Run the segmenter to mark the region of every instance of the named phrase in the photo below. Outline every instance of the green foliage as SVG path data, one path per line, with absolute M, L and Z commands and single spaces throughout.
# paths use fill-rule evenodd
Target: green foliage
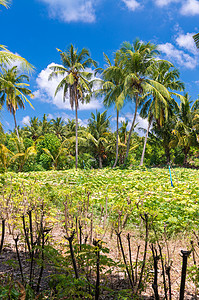
M 52 158 L 43 151 L 44 148 L 49 150 L 52 155 L 52 156 L 56 156 L 58 153 L 60 145 L 61 147 L 61 142 L 58 137 L 54 134 L 49 133 L 44 136 L 44 137 L 37 145 L 37 163 L 41 164 L 41 165 L 44 169 L 49 170 L 52 166 Z

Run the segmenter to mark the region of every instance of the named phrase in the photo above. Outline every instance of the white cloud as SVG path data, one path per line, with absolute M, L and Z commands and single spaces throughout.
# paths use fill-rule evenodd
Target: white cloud
M 186 53 L 182 50 L 177 49 L 173 44 L 169 43 L 164 43 L 166 44 L 162 44 L 158 45 L 158 49 L 163 53 L 166 54 L 167 58 L 173 62 L 175 62 L 182 66 L 189 69 L 193 69 L 196 67 L 197 63 L 197 58 L 195 57 L 193 57 Z
M 176 3 L 182 1 L 180 0 L 155 0 L 155 4 L 160 7 L 166 6 L 172 3 Z
M 146 119 L 141 118 L 139 114 L 137 114 L 136 117 L 135 124 L 136 126 L 134 130 L 136 132 L 141 136 L 144 136 L 145 134 L 140 128 L 146 129 L 147 131 L 148 125 L 148 120 Z M 126 118 L 129 122 L 127 128 L 127 130 L 131 130 L 130 129 L 132 123 L 133 117 L 134 119 L 134 114 L 130 113 L 126 113 L 125 116 Z
M 170 4 L 179 3 L 181 6 L 180 11 L 179 9 L 180 14 L 184 15 L 185 16 L 191 16 L 198 15 L 199 13 L 199 1 L 197 0 L 154 0 L 155 4 L 160 7 L 164 7 L 170 5 Z
M 193 54 L 197 54 L 198 50 L 197 49 L 194 41 L 193 36 L 195 33 L 188 33 L 186 34 L 180 34 L 176 39 L 176 43 L 181 47 L 193 53 Z
M 43 102 L 51 103 L 55 105 L 60 109 L 67 109 L 71 110 L 71 108 L 69 100 L 69 94 L 68 94 L 64 103 L 63 98 L 63 91 L 58 92 L 56 96 L 54 98 L 56 88 L 63 77 L 59 76 L 55 78 L 50 81 L 48 79 L 51 72 L 50 67 L 56 63 L 51 63 L 51 64 L 47 66 L 47 68 L 41 71 L 38 76 L 36 80 L 37 84 L 37 89 L 34 93 L 35 99 L 37 99 Z M 98 100 L 92 98 L 90 102 L 91 103 L 79 104 L 79 110 L 88 110 L 99 109 L 102 107 L 102 103 Z
M 30 117 L 29 116 L 25 116 L 25 118 L 24 116 L 21 122 L 23 125 L 30 125 Z
M 96 18 L 94 4 L 97 2 L 94 0 L 39 0 L 42 2 L 47 4 L 48 5 L 48 9 L 49 15 L 51 18 L 57 18 L 65 22 L 77 22 L 79 21 L 89 23 L 94 22 Z
M 180 12 L 182 15 L 191 16 L 198 15 L 199 13 L 199 1 L 195 0 L 188 0 L 184 2 L 181 8 Z
M 82 126 L 87 127 L 88 125 L 88 119 L 83 119 L 83 120 L 79 118 L 78 121 L 79 125 Z
M 119 117 L 119 123 L 127 121 L 126 120 L 126 118 L 124 117 Z M 113 122 L 117 120 L 117 119 L 118 118 L 115 117 L 111 118 L 111 122 L 112 120 Z
M 135 0 L 122 0 L 126 5 L 129 10 L 134 11 L 138 8 L 140 8 L 140 6 L 141 6 L 139 2 Z

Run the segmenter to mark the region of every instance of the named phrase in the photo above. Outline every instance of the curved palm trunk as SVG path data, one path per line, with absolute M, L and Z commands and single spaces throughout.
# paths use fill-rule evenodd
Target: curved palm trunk
M 145 138 L 143 150 L 141 159 L 140 164 L 140 166 L 143 166 L 144 158 L 146 147 L 146 145 L 148 137 L 149 131 L 152 121 L 152 118 L 149 122 Z
M 19 134 L 17 126 L 16 117 L 15 112 L 13 112 L 14 121 L 15 125 L 15 128 L 18 139 L 19 139 Z
M 127 160 L 129 152 L 130 147 L 130 143 L 131 137 L 134 127 L 137 113 L 138 105 L 138 94 L 136 94 L 136 103 L 134 117 L 129 133 L 129 135 L 127 143 L 127 148 L 126 152 L 125 161 Z
M 116 167 L 118 159 L 118 143 L 119 129 L 119 112 L 117 109 L 117 121 L 116 119 L 117 125 L 117 129 L 116 144 L 116 156 L 115 161 L 113 167 L 114 169 Z
M 77 108 L 77 104 L 75 104 L 76 119 L 76 169 L 77 171 L 78 161 L 78 119 Z

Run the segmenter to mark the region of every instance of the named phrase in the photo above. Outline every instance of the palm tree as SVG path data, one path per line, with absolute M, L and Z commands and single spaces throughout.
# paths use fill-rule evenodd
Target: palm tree
M 143 165 L 146 146 L 148 136 L 151 125 L 153 120 L 155 120 L 159 127 L 163 125 L 163 122 L 168 119 L 168 115 L 169 107 L 178 105 L 177 104 L 174 99 L 170 100 L 165 98 L 165 101 L 162 101 L 162 97 L 158 97 L 158 95 L 152 95 L 149 98 L 147 94 L 143 99 L 147 98 L 140 112 L 140 116 L 144 118 L 148 117 L 148 126 L 147 131 L 145 137 L 143 150 L 140 165 L 141 166 Z M 159 62 L 153 69 L 151 75 L 153 79 L 160 83 L 166 88 L 170 91 L 171 96 L 175 95 L 183 101 L 183 97 L 179 94 L 173 92 L 174 90 L 179 91 L 184 91 L 184 84 L 179 79 L 180 74 L 176 68 L 172 69 L 171 70 L 172 66 L 166 62 Z
M 56 136 L 61 139 L 65 136 L 66 132 L 66 126 L 64 120 L 60 117 L 55 118 L 57 119 L 52 119 L 51 121 L 52 125 L 52 129 L 53 133 L 55 133 Z
M 195 120 L 195 115 L 197 114 L 199 106 L 199 102 L 198 98 L 193 104 L 189 97 L 188 93 L 186 93 L 184 98 L 185 98 L 184 102 L 181 102 L 180 106 L 178 108 L 178 113 L 177 115 L 178 119 L 174 130 L 173 131 L 174 138 L 171 142 L 171 146 L 180 146 L 183 148 L 184 156 L 184 163 L 186 166 L 187 162 L 187 158 L 191 147 L 197 144 L 197 139 L 194 120 Z
M 133 129 L 135 124 L 138 107 L 142 96 L 147 93 L 152 94 L 165 101 L 165 98 L 170 100 L 170 95 L 168 90 L 161 84 L 158 81 L 151 79 L 150 75 L 153 69 L 159 61 L 155 58 L 158 53 L 157 48 L 154 44 L 150 43 L 146 43 L 136 40 L 132 45 L 127 42 L 123 43 L 122 47 L 117 53 L 122 66 L 125 72 L 124 93 L 123 97 L 128 96 L 135 101 L 135 109 L 134 116 L 131 127 L 129 133 L 128 139 L 125 159 L 127 159 L 130 147 L 130 142 Z
M 11 157 L 14 156 L 14 153 L 9 150 L 4 144 L 0 144 L 0 161 L 5 171 L 7 171 L 7 169 L 11 161 Z
M 89 97 L 88 93 L 90 93 L 91 89 L 90 80 L 93 74 L 90 72 L 85 71 L 85 67 L 86 68 L 93 66 L 97 66 L 96 62 L 90 58 L 90 54 L 88 50 L 84 48 L 79 52 L 74 48 L 72 43 L 69 48 L 64 52 L 59 50 L 61 58 L 63 64 L 62 66 L 58 65 L 52 66 L 50 70 L 54 71 L 50 74 L 49 79 L 50 80 L 55 77 L 61 76 L 64 78 L 60 82 L 56 89 L 55 96 L 59 91 L 63 90 L 63 101 L 65 101 L 69 94 L 69 99 L 72 110 L 75 106 L 76 122 L 76 170 L 78 163 L 78 112 L 79 102 L 83 103 L 89 101 Z
M 51 131 L 52 124 L 48 121 L 48 115 L 44 114 L 42 120 L 39 121 L 39 126 L 41 134 L 42 136 L 43 134 L 43 136 Z
M 17 149 L 17 153 L 11 158 L 11 162 L 12 161 L 18 160 L 19 162 L 19 172 L 21 172 L 22 171 L 25 164 L 28 159 L 32 156 L 36 155 L 37 153 L 36 146 L 36 142 L 33 142 L 33 145 L 27 148 L 25 148 L 24 143 L 22 138 L 14 138 L 15 145 Z
M 106 155 L 105 153 L 105 149 L 108 142 L 106 138 L 108 136 L 109 132 L 110 121 L 109 120 L 110 117 L 107 118 L 107 110 L 102 113 L 96 111 L 96 115 L 92 114 L 91 112 L 91 117 L 88 121 L 88 128 L 89 132 L 86 135 L 87 139 L 91 141 L 94 146 L 96 155 L 97 155 L 99 162 L 99 168 L 102 168 L 103 157 L 104 159 Z
M 10 1 L 6 0 L 5 0 L 0 0 L 0 5 L 2 5 L 6 7 L 7 9 Z
M 41 131 L 39 125 L 39 121 L 38 117 L 33 117 L 33 118 L 31 117 L 30 121 L 30 125 L 25 126 L 24 129 L 24 136 L 29 137 L 27 138 L 32 138 L 33 141 L 36 141 L 41 135 Z
M 105 59 L 107 66 L 107 68 L 102 72 L 102 76 L 103 82 L 101 87 L 97 92 L 96 94 L 99 95 L 104 96 L 104 100 L 103 102 L 106 107 L 111 107 L 109 106 L 115 105 L 116 113 L 117 113 L 116 122 L 117 126 L 116 133 L 116 156 L 115 161 L 113 167 L 114 168 L 116 167 L 118 159 L 118 152 L 119 130 L 119 112 L 123 106 L 124 104 L 125 97 L 123 97 L 124 81 L 125 77 L 124 76 L 124 70 L 119 66 L 119 62 L 118 61 L 117 56 L 115 56 L 114 61 L 114 65 L 112 65 L 107 55 L 104 54 Z
M 5 102 L 9 112 L 13 115 L 14 120 L 15 124 L 15 129 L 18 137 L 19 139 L 19 134 L 17 126 L 16 117 L 16 111 L 20 108 L 25 108 L 25 101 L 29 103 L 31 107 L 33 107 L 29 100 L 27 99 L 26 95 L 32 96 L 31 92 L 27 87 L 30 85 L 26 83 L 25 84 L 24 80 L 30 81 L 28 76 L 23 74 L 19 76 L 19 73 L 17 69 L 17 66 L 15 66 L 10 69 L 7 69 L 2 67 L 2 71 L 0 74 L 0 103 L 2 106 Z

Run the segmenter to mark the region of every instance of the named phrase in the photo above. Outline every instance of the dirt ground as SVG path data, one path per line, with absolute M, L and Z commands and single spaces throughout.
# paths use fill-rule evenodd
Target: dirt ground
M 190 240 L 183 236 L 184 237 L 176 237 L 176 239 L 168 242 L 170 261 L 172 261 L 171 272 L 171 277 L 172 299 L 179 299 L 179 294 L 181 278 L 182 260 L 181 250 L 190 250 Z M 13 277 L 13 280 L 21 281 L 21 277 L 13 237 L 6 231 L 4 246 L 3 250 L 0 256 L 0 278 L 10 273 Z M 131 237 L 132 261 L 134 264 L 136 260 L 138 246 L 140 246 L 139 256 L 138 261 L 141 261 L 143 257 L 144 245 L 144 241 L 140 241 L 135 235 L 128 231 L 123 231 L 121 235 L 125 254 L 128 262 L 129 260 L 127 237 L 127 233 L 130 233 Z M 107 232 L 103 238 L 104 246 L 110 249 L 109 257 L 116 261 L 123 261 L 121 251 L 118 250 L 118 241 L 115 233 L 113 233 L 111 238 L 111 233 Z M 119 267 L 113 274 L 108 276 L 109 286 L 112 288 L 117 289 L 126 289 L 130 288 L 129 281 L 124 272 L 119 271 Z M 24 245 L 24 241 L 19 241 L 19 252 L 23 268 L 24 276 L 28 276 L 29 272 L 29 262 L 27 262 L 28 254 L 25 250 Z M 192 281 L 190 281 L 187 275 L 185 291 L 185 299 L 199 299 L 199 296 L 196 296 L 195 286 Z M 40 290 L 48 289 L 49 277 L 54 271 L 47 263 L 42 278 Z M 59 226 L 55 226 L 52 232 L 51 241 L 60 242 L 64 237 L 65 233 Z M 161 299 L 164 299 L 163 279 L 160 261 L 158 262 L 158 288 Z M 142 299 L 154 299 L 154 293 L 152 288 L 152 278 L 147 284 L 148 288 L 142 293 Z M 149 243 L 148 247 L 147 258 L 151 263 L 147 265 L 147 272 L 151 273 L 153 278 L 154 273 L 153 266 L 152 254 Z M 199 266 L 199 249 L 197 245 L 197 241 L 195 239 L 194 243 L 196 251 L 194 256 Z M 167 260 L 168 254 L 165 242 L 162 246 L 163 259 Z M 193 255 L 192 252 L 188 260 L 188 267 L 193 266 Z M 107 297 L 106 292 L 103 292 L 100 299 L 113 299 Z M 94 235 L 93 238 L 101 238 L 98 234 L 98 236 Z M 34 273 L 39 272 L 39 269 L 34 269 Z

